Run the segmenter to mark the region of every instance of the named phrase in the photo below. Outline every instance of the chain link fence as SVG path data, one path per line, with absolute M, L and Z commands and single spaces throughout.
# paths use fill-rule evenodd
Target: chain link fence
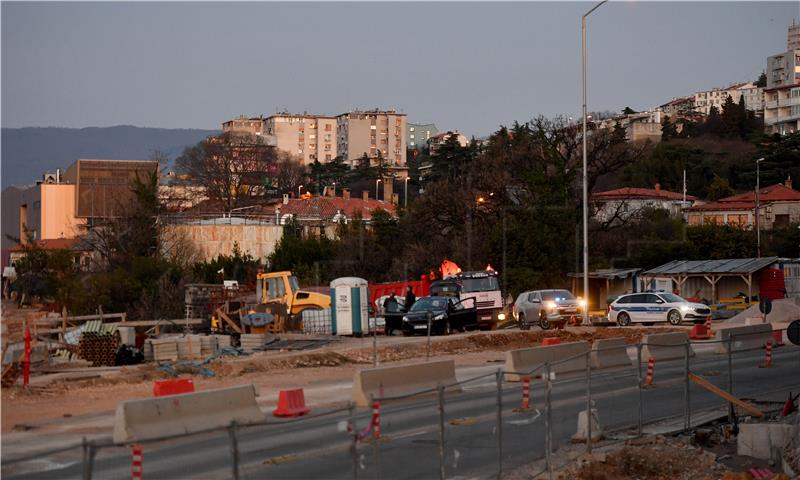
M 186 476 L 188 465 L 195 471 L 223 472 L 228 478 L 394 478 L 398 477 L 449 478 L 464 476 L 499 477 L 512 470 L 524 468 L 526 476 L 550 475 L 570 460 L 554 454 L 561 446 L 577 442 L 589 453 L 599 440 L 621 441 L 647 434 L 671 434 L 735 413 L 728 400 L 711 390 L 720 389 L 765 410 L 775 407 L 755 400 L 799 387 L 800 348 L 791 345 L 778 348 L 760 348 L 736 348 L 744 339 L 739 336 L 720 341 L 713 340 L 675 345 L 644 343 L 591 350 L 558 361 L 543 363 L 526 372 L 509 372 L 500 368 L 465 379 L 400 396 L 375 396 L 369 409 L 357 409 L 353 404 L 289 420 L 272 419 L 257 424 L 239 425 L 142 442 L 145 477 L 174 478 Z M 121 478 L 131 474 L 130 446 L 116 445 L 109 439 L 94 439 L 56 450 L 3 460 L 3 474 L 11 478 L 36 478 L 44 462 L 66 465 L 49 471 L 61 478 Z M 599 354 L 628 358 L 627 364 L 601 369 L 593 368 Z M 660 346 L 672 359 L 649 362 L 646 353 Z M 564 365 L 575 365 L 577 361 L 585 367 L 563 372 Z M 530 379 L 528 400 L 525 394 L 526 378 Z M 320 438 L 327 440 L 323 447 L 317 445 Z M 759 381 L 741 380 L 756 377 Z

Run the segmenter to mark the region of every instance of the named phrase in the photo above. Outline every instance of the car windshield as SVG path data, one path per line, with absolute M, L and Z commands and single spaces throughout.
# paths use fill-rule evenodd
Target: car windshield
M 476 278 L 466 278 L 462 279 L 463 283 L 462 290 L 463 293 L 492 291 L 500 290 L 499 283 L 496 277 L 492 276 L 486 276 L 488 277 Z
M 554 290 L 550 291 L 546 291 L 542 292 L 543 300 L 548 301 L 554 301 L 571 300 L 575 298 L 569 291 L 565 290 Z
M 662 293 L 661 292 L 660 297 L 668 303 L 686 302 L 686 300 L 674 294 L 670 293 Z
M 447 303 L 447 299 L 442 297 L 424 297 L 417 300 L 413 305 L 410 310 L 412 312 L 420 311 L 439 310 L 445 310 Z

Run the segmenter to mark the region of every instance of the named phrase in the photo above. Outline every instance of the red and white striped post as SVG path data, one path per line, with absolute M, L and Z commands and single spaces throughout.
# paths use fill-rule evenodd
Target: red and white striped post
M 712 316 L 710 315 L 706 317 L 705 324 L 704 324 L 707 334 L 707 335 L 711 336 L 713 335 L 712 326 Z
M 653 382 L 654 372 L 655 359 L 654 357 L 650 357 L 648 361 L 647 374 L 646 373 L 645 385 L 648 386 L 652 386 Z
M 143 476 L 143 450 L 141 445 L 132 445 L 132 480 L 142 480 Z
M 773 345 L 771 341 L 770 341 L 766 343 L 765 356 L 765 361 L 764 368 L 771 368 L 772 366 L 772 351 Z
M 380 438 L 380 402 L 376 400 L 373 400 L 372 409 L 373 409 L 372 414 L 372 418 L 373 436 L 376 440 Z
M 521 409 L 526 410 L 530 408 L 530 376 L 528 375 L 523 376 L 522 393 L 522 402 Z

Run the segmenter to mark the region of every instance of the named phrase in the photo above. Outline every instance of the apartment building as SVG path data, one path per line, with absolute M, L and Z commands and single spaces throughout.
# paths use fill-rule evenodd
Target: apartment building
M 371 111 L 354 111 L 336 116 L 337 144 L 337 151 L 351 167 L 356 166 L 361 158 L 366 154 L 373 163 L 378 157 L 378 152 L 391 166 L 405 168 L 406 164 L 406 146 L 407 122 L 406 115 L 392 110 L 383 111 L 375 110 Z
M 694 96 L 687 96 L 683 97 L 675 97 L 670 101 L 660 106 L 660 110 L 666 115 L 674 119 L 674 117 L 690 117 L 695 115 L 694 106 Z
M 337 122 L 336 117 L 320 115 L 280 113 L 266 118 L 265 123 L 265 133 L 274 138 L 274 145 L 280 150 L 288 152 L 302 160 L 303 165 L 308 165 L 318 161 L 325 164 L 336 158 L 338 150 L 337 143 Z
M 263 135 L 265 132 L 265 122 L 263 117 L 254 117 L 248 118 L 244 116 L 240 116 L 222 123 L 222 133 L 248 133 L 254 135 Z
M 469 145 L 469 139 L 463 134 L 457 131 L 447 131 L 431 137 L 429 141 L 430 155 L 432 156 L 437 155 L 439 148 L 453 136 L 461 147 L 465 147 Z
M 787 85 L 765 90 L 766 102 L 765 101 L 764 120 L 765 132 L 769 134 L 777 133 L 781 135 L 789 135 L 800 131 L 800 83 L 793 85 Z
M 738 103 L 741 97 L 744 97 L 746 109 L 756 112 L 761 112 L 763 109 L 764 98 L 763 97 L 763 89 L 750 82 L 737 83 L 725 88 L 716 88 L 706 91 L 702 91 L 694 93 L 694 110 L 705 115 L 709 114 L 712 107 L 715 107 L 720 113 L 726 100 L 730 96 L 734 103 Z
M 439 132 L 438 128 L 433 123 L 427 124 L 408 123 L 406 136 L 407 142 L 407 148 L 418 150 L 424 148 L 432 137 L 436 136 Z
M 787 39 L 787 50 L 796 50 L 800 49 L 800 25 L 793 18 L 792 23 L 788 28 Z
M 767 89 L 771 89 L 800 83 L 800 49 L 794 49 L 768 57 L 767 62 Z

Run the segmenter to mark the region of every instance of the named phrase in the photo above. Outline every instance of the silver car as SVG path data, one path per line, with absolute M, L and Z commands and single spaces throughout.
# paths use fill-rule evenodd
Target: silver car
M 570 291 L 559 289 L 537 290 L 524 292 L 518 296 L 513 306 L 512 313 L 520 329 L 525 330 L 529 329 L 531 325 L 537 324 L 544 330 L 550 329 L 552 325 L 566 322 L 572 316 L 580 316 L 586 306 L 586 302 L 580 298 L 576 298 Z

